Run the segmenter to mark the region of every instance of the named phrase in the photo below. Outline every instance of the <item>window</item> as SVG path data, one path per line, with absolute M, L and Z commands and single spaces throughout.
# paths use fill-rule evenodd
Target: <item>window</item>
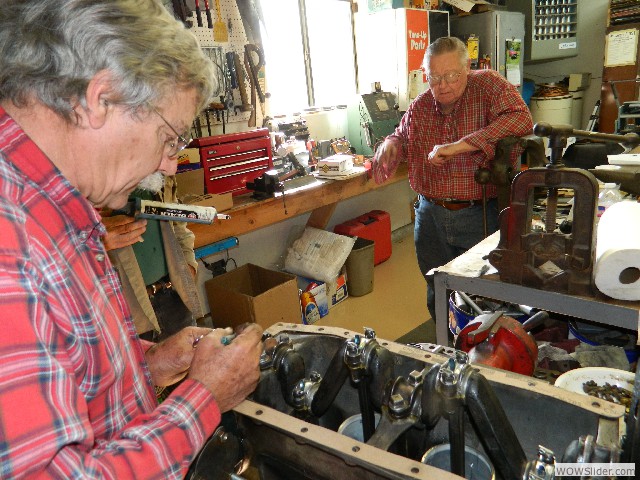
M 264 19 L 262 38 L 265 52 L 267 91 L 271 93 L 270 108 L 272 115 L 288 114 L 312 107 L 324 107 L 347 103 L 356 94 L 356 85 L 351 4 L 351 0 L 259 0 Z

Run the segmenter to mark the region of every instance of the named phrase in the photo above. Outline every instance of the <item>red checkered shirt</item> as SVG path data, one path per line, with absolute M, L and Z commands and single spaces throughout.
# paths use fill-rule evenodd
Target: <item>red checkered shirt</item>
M 450 113 L 444 114 L 429 89 L 412 102 L 395 132 L 386 138 L 398 143 L 398 157 L 385 170 L 374 158 L 373 173 L 376 183 L 382 183 L 393 174 L 401 161 L 407 161 L 410 184 L 414 191 L 427 197 L 443 199 L 447 198 L 469 200 L 482 199 L 482 187 L 474 181 L 474 173 L 480 167 L 487 167 L 494 156 L 496 141 L 507 136 L 524 136 L 532 133 L 533 124 L 529 110 L 515 87 L 494 70 L 479 70 L 469 72 L 467 88 Z M 427 159 L 434 146 L 456 142 L 461 139 L 478 150 L 452 157 L 441 167 L 430 164 Z M 490 184 L 486 186 L 488 197 L 496 197 L 496 187 Z M 514 148 L 511 159 L 514 166 L 522 149 Z
M 117 274 L 111 265 L 100 240 L 105 231 L 95 210 L 0 107 L 0 308 L 2 323 L 0 334 L 0 478 L 115 479 L 183 479 L 193 457 L 220 422 L 220 413 L 210 392 L 199 382 L 188 380 L 182 383 L 166 401 L 158 406 L 141 344 L 137 339 Z

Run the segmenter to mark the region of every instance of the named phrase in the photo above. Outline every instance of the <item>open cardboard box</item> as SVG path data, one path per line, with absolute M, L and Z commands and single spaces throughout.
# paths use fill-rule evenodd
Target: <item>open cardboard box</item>
M 246 323 L 256 323 L 265 329 L 278 322 L 295 323 L 301 323 L 301 314 L 296 276 L 288 273 L 271 270 L 252 264 L 246 264 L 236 269 L 213 278 L 204 283 L 213 322 L 216 327 L 236 326 Z

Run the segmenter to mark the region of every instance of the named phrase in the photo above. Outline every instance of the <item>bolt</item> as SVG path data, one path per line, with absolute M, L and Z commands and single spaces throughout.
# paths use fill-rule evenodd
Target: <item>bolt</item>
M 314 383 L 321 381 L 322 377 L 318 372 L 313 371 L 310 375 L 310 380 Z
M 463 365 L 468 363 L 468 354 L 465 352 L 457 349 L 455 355 L 457 363 Z
M 422 372 L 415 370 L 413 370 L 409 375 L 409 384 L 415 387 L 416 386 L 422 381 Z
M 364 328 L 365 334 L 365 338 L 370 339 L 374 339 L 376 338 L 376 334 L 374 330 L 370 328 L 366 327 Z
M 290 340 L 287 334 L 281 334 L 278 338 L 278 344 L 286 344 L 290 343 Z
M 259 360 L 260 369 L 264 370 L 265 369 L 271 366 L 272 362 L 272 358 L 271 355 L 266 354 L 268 353 L 263 352 L 260 356 L 260 362 Z
M 389 407 L 394 413 L 398 413 L 402 411 L 406 406 L 406 402 L 404 398 L 399 394 L 394 394 L 390 396 Z

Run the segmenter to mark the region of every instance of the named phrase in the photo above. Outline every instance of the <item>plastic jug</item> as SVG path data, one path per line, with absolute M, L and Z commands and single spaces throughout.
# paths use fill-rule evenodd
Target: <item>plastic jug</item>
M 619 202 L 623 199 L 623 195 L 620 191 L 620 186 L 615 183 L 605 183 L 599 195 L 598 200 L 598 208 L 597 217 L 600 218 L 606 209 L 615 203 Z

